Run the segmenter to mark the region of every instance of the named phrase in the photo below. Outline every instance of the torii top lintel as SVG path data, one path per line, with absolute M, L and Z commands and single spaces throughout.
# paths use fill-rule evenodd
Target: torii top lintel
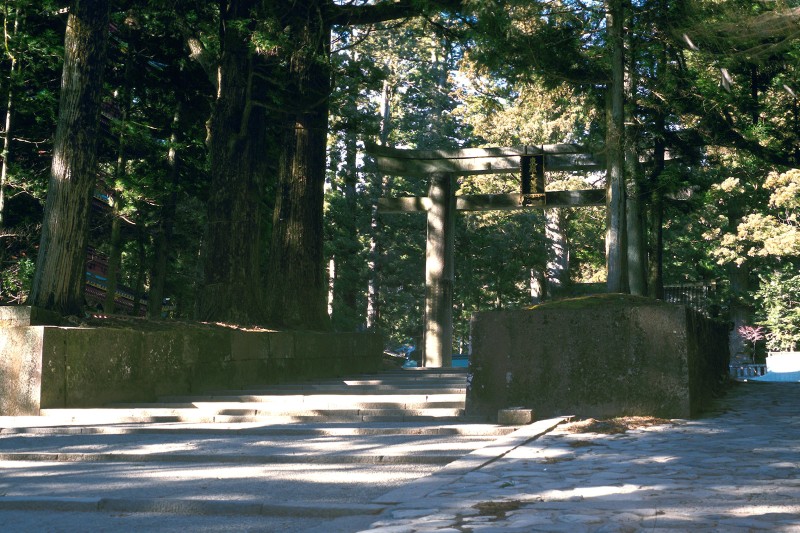
M 549 171 L 592 171 L 603 170 L 605 163 L 598 154 L 594 154 L 584 147 L 574 144 L 552 144 L 533 146 L 474 148 L 455 150 L 415 150 L 391 148 L 367 142 L 366 150 L 375 160 L 378 171 L 386 174 L 408 176 L 423 176 L 435 173 L 445 173 L 459 176 L 515 172 L 520 171 L 523 159 L 530 158 L 540 158 L 545 169 Z

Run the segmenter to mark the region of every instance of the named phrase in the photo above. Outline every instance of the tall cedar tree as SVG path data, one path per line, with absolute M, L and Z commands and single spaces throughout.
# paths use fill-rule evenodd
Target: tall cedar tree
M 220 62 L 218 95 L 210 126 L 212 174 L 212 186 L 207 230 L 204 242 L 204 284 L 201 297 L 200 318 L 247 324 L 265 322 L 264 307 L 260 306 L 262 281 L 258 263 L 262 251 L 260 232 L 264 224 L 261 205 L 265 174 L 269 171 L 268 141 L 278 139 L 278 186 L 267 275 L 266 321 L 274 325 L 321 329 L 329 328 L 325 305 L 326 290 L 323 265 L 323 210 L 327 125 L 331 90 L 330 31 L 333 26 L 361 25 L 420 15 L 428 10 L 457 6 L 459 2 L 382 2 L 360 5 L 341 5 L 322 0 L 277 5 L 246 0 L 230 0 L 221 4 L 222 54 Z M 268 53 L 255 53 L 260 47 L 246 40 L 261 22 L 274 33 L 266 36 Z M 282 128 L 278 134 L 265 128 L 268 111 Z M 282 87 L 264 87 L 277 79 L 285 82 Z M 258 62 L 264 62 L 266 68 L 258 69 Z
M 70 7 L 65 36 L 65 51 L 58 119 L 54 142 L 53 157 L 38 257 L 29 303 L 65 314 L 79 313 L 83 304 L 86 251 L 88 236 L 88 215 L 97 172 L 96 155 L 103 73 L 108 39 L 109 11 L 109 0 L 74 0 Z
M 265 57 L 254 53 L 249 40 L 258 11 L 258 2 L 254 0 L 232 0 L 220 4 L 220 36 L 221 50 L 217 72 L 208 68 L 210 77 L 218 74 L 218 88 L 209 125 L 209 147 L 212 177 L 208 206 L 208 218 L 203 247 L 204 280 L 199 297 L 199 318 L 246 325 L 264 323 L 264 310 L 261 286 L 262 227 L 264 218 L 262 201 L 266 178 L 270 170 L 268 117 L 267 108 L 254 102 L 254 95 L 269 91 L 264 85 L 267 78 Z

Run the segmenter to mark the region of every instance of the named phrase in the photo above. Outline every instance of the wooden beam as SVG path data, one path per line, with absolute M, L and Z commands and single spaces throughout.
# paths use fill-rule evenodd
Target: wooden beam
M 547 191 L 544 195 L 538 194 L 523 195 L 519 194 L 485 194 L 456 196 L 456 211 L 478 211 L 501 210 L 536 209 L 556 207 L 572 207 L 601 206 L 605 204 L 605 189 L 586 189 L 584 190 L 558 191 Z M 395 198 L 381 198 L 378 202 L 378 211 L 385 214 L 399 213 L 422 212 L 429 210 L 432 203 L 428 197 L 397 197 Z
M 546 199 L 544 194 L 485 194 L 456 196 L 456 211 L 463 211 L 513 210 L 529 208 L 544 208 L 546 203 Z
M 509 157 L 530 156 L 554 154 L 568 154 L 589 153 L 588 148 L 575 144 L 550 144 L 530 146 L 474 148 L 447 150 L 421 150 L 393 148 L 365 142 L 366 152 L 371 155 L 397 159 L 418 160 L 453 159 L 462 159 L 492 157 Z
M 435 173 L 450 173 L 454 175 L 475 175 L 520 172 L 523 158 L 531 157 L 544 158 L 544 170 L 563 171 L 585 171 L 600 170 L 604 168 L 604 162 L 585 148 L 570 144 L 513 147 L 509 148 L 482 148 L 458 150 L 405 150 L 367 144 L 367 152 L 374 157 L 378 171 L 385 174 L 422 177 Z

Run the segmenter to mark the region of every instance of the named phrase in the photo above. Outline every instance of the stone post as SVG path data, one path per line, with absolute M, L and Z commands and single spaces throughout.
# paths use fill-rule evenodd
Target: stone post
M 424 367 L 450 367 L 452 363 L 452 348 L 453 320 L 452 315 L 454 272 L 454 241 L 456 208 L 455 201 L 455 176 L 444 173 L 431 174 L 429 197 L 432 204 L 427 214 L 426 280 L 425 325 L 424 342 L 425 354 Z

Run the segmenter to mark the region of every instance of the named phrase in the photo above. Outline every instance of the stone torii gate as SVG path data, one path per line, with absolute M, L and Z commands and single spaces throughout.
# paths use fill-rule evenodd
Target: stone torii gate
M 448 367 L 452 365 L 452 343 L 453 327 L 452 310 L 454 275 L 454 248 L 455 216 L 457 211 L 472 211 L 538 209 L 561 207 L 601 206 L 606 204 L 606 189 L 592 189 L 565 191 L 545 191 L 545 171 L 597 171 L 605 169 L 605 163 L 581 146 L 570 144 L 452 150 L 411 150 L 390 148 L 368 143 L 366 152 L 374 158 L 379 173 L 415 177 L 428 176 L 430 180 L 428 197 L 399 197 L 378 199 L 378 213 L 398 213 L 427 212 L 426 277 L 424 332 L 424 367 Z M 521 176 L 521 193 L 504 194 L 455 195 L 457 176 L 506 173 L 519 172 Z

